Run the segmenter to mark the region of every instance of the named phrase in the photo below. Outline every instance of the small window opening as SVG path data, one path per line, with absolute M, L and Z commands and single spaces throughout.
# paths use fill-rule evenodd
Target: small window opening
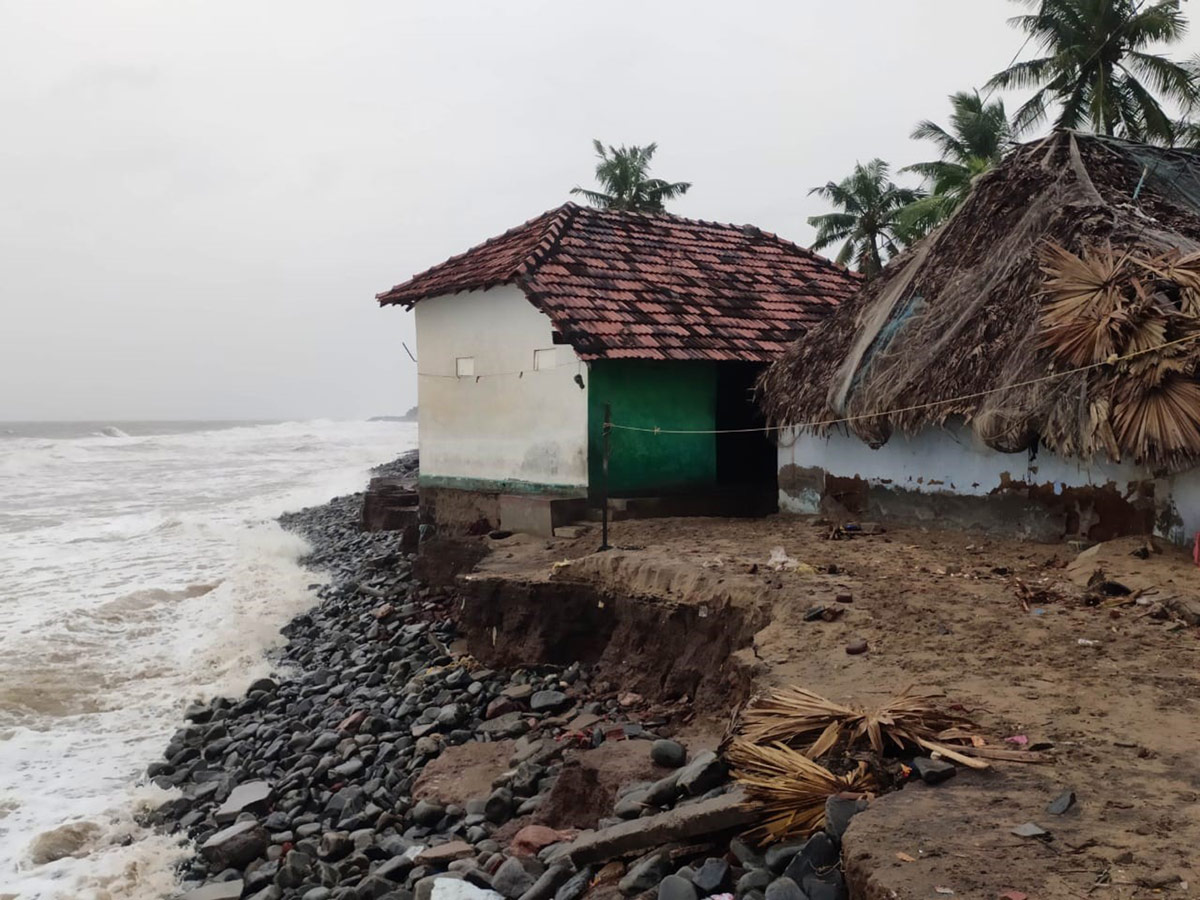
M 534 370 L 547 370 L 556 368 L 557 364 L 557 351 L 555 347 L 548 349 L 539 349 L 534 351 Z

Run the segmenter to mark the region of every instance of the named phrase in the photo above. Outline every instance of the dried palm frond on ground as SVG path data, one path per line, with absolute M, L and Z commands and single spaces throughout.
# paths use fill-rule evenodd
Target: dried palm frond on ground
M 746 836 L 761 845 L 800 835 L 805 836 L 825 826 L 825 802 L 832 795 L 844 792 L 873 794 L 879 787 L 864 763 L 859 763 L 856 769 L 845 775 L 836 775 L 803 754 L 780 743 L 762 745 L 736 739 L 726 753 L 734 778 L 744 787 L 748 799 L 762 810 L 763 818 Z
M 742 713 L 739 734 L 744 741 L 756 744 L 782 743 L 806 746 L 803 752 L 808 759 L 819 758 L 841 744 L 853 746 L 866 740 L 875 753 L 882 754 L 889 743 L 897 749 L 920 748 L 937 751 L 968 766 L 984 769 L 987 765 L 964 756 L 944 743 L 948 741 L 972 742 L 969 721 L 938 706 L 935 701 L 941 694 L 930 691 L 917 691 L 910 687 L 875 710 L 859 709 L 838 704 L 805 689 L 793 686 L 784 688 L 751 702 Z

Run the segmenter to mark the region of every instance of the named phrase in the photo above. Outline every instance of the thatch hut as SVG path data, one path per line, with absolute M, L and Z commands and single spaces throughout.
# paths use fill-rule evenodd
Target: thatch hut
M 824 507 L 860 516 L 936 518 L 1043 537 L 1076 536 L 1098 539 L 1153 530 L 1184 541 L 1200 530 L 1200 183 L 1200 153 L 1151 146 L 1093 135 L 1062 131 L 1014 149 L 1000 166 L 977 180 L 968 199 L 945 225 L 888 265 L 883 273 L 787 351 L 759 380 L 759 398 L 772 424 L 780 427 L 780 508 L 805 513 Z

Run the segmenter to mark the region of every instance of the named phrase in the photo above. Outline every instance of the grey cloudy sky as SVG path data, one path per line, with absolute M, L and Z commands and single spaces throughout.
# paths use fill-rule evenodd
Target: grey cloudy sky
M 807 188 L 844 174 L 855 161 L 881 155 L 898 166 L 930 155 L 906 137 L 917 119 L 945 119 L 947 93 L 981 84 L 1009 61 L 1022 39 L 1004 20 L 1021 9 L 1007 0 L 671 0 L 608 0 L 604 4 L 549 0 L 0 0 L 0 418 L 185 418 L 357 416 L 402 412 L 416 401 L 415 368 L 400 345 L 414 340 L 410 314 L 375 307 L 373 293 L 567 199 L 568 188 L 591 180 L 591 138 L 617 143 L 660 142 L 656 174 L 696 185 L 672 210 L 693 217 L 758 225 L 803 243 L 812 239 L 805 217 L 825 210 Z M 1177 56 L 1200 50 L 1194 34 Z

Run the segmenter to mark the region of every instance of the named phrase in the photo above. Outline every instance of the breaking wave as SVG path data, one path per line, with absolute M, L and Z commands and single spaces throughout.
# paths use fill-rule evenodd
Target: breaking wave
M 176 840 L 140 829 L 136 814 L 164 802 L 168 794 L 139 782 L 146 765 L 160 754 L 190 700 L 238 691 L 271 669 L 263 651 L 281 640 L 278 627 L 313 603 L 311 574 L 296 564 L 308 545 L 273 522 L 278 513 L 362 488 L 369 467 L 415 447 L 416 427 L 406 424 L 301 422 L 118 440 L 98 436 L 56 441 L 15 438 L 0 445 L 0 619 L 0 898 L 13 889 L 22 900 L 158 900 L 174 890 L 174 867 L 187 851 Z

